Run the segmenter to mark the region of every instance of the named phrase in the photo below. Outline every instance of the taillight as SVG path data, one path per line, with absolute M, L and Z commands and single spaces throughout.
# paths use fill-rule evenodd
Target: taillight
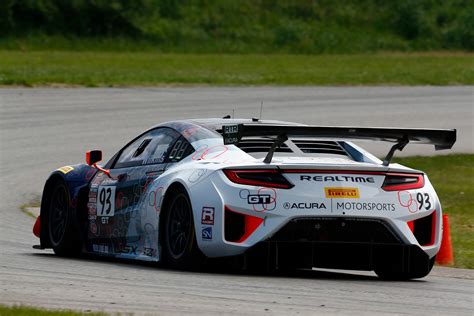
M 423 174 L 416 174 L 394 173 L 387 173 L 383 184 L 382 189 L 386 191 L 396 191 L 416 189 L 422 188 L 424 185 L 424 178 Z
M 294 185 L 289 182 L 280 172 L 279 170 L 273 169 L 231 169 L 224 169 L 223 171 L 230 181 L 239 184 L 257 186 L 277 188 L 286 189 L 291 189 Z

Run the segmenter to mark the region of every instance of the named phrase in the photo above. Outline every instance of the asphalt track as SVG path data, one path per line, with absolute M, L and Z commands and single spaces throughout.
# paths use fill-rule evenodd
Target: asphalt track
M 24 304 L 56 308 L 142 313 L 193 313 L 220 314 L 224 313 L 251 314 L 258 312 L 276 314 L 312 314 L 316 313 L 367 314 L 473 314 L 474 274 L 472 270 L 437 268 L 425 279 L 411 282 L 382 282 L 371 273 L 311 271 L 291 275 L 261 276 L 226 273 L 198 273 L 171 271 L 148 265 L 92 259 L 64 259 L 53 256 L 51 251 L 38 251 L 30 247 L 38 241 L 31 234 L 33 219 L 20 212 L 19 206 L 40 193 L 45 179 L 50 171 L 60 166 L 82 161 L 86 150 L 100 148 L 108 158 L 134 135 L 152 125 L 168 120 L 195 117 L 220 117 L 234 112 L 236 117 L 258 117 L 263 100 L 263 118 L 297 121 L 310 124 L 458 128 L 458 141 L 451 152 L 473 152 L 474 87 L 429 87 L 279 88 L 263 87 L 259 88 L 152 88 L 116 89 L 0 89 L 0 201 L 0 304 Z M 402 154 L 434 154 L 427 146 L 409 146 Z M 380 156 L 386 152 L 387 146 L 367 144 Z

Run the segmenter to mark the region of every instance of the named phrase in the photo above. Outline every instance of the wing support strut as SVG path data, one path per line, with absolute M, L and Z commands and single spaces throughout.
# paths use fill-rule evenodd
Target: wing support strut
M 404 148 L 409 142 L 409 138 L 406 136 L 402 137 L 404 138 L 399 139 L 399 140 L 396 144 L 392 146 L 389 152 L 385 158 L 383 162 L 384 167 L 385 166 L 388 166 L 393 157 L 396 150 L 398 150 L 402 151 Z
M 279 135 L 272 145 L 264 160 L 262 161 L 265 163 L 271 163 L 275 150 L 283 144 L 284 142 L 288 140 L 288 136 L 286 134 L 282 134 L 280 135 Z

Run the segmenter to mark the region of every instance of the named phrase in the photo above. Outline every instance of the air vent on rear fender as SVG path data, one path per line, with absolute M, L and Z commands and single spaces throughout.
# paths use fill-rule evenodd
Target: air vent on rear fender
M 240 141 L 237 145 L 239 148 L 248 153 L 263 152 L 268 152 L 274 142 L 274 139 L 258 138 L 245 138 Z M 292 151 L 286 144 L 282 144 L 279 148 L 276 148 L 275 152 L 291 153 Z
M 337 142 L 331 141 L 307 140 L 291 140 L 302 152 L 307 153 L 331 154 L 342 155 L 347 156 L 347 153 L 343 149 Z

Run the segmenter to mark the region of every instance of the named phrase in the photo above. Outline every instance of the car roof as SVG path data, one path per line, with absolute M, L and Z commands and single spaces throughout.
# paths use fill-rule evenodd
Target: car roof
M 192 119 L 184 120 L 184 122 L 194 123 L 195 124 L 206 128 L 214 131 L 222 129 L 222 125 L 226 125 L 243 124 L 247 123 L 267 125 L 280 125 L 299 126 L 303 126 L 304 124 L 283 121 L 273 120 L 262 120 L 254 118 L 253 119 L 233 118 L 203 118 L 199 119 Z M 173 121 L 168 123 L 174 123 Z
M 161 123 L 154 126 L 145 131 L 146 132 L 150 130 L 161 127 L 168 127 L 173 128 L 181 132 L 185 129 L 191 125 L 198 126 L 207 130 L 217 133 L 221 130 L 223 125 L 245 124 L 246 123 L 268 125 L 277 125 L 300 126 L 305 126 L 305 124 L 284 121 L 272 120 L 262 120 L 254 118 L 250 119 L 236 118 L 237 119 L 229 118 L 198 118 L 194 119 L 190 119 L 171 121 Z

